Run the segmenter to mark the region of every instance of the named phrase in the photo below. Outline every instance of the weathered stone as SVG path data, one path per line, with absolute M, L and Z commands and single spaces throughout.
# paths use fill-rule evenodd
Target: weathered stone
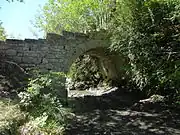
M 27 47 L 23 47 L 22 50 L 25 51 L 29 51 L 29 48 Z
M 0 50 L 3 50 L 8 49 L 6 45 L 2 44 L 4 45 L 0 45 Z
M 49 49 L 49 47 L 47 46 L 43 46 L 45 47 L 41 47 L 41 51 L 48 51 Z
M 54 47 L 50 48 L 51 51 L 56 52 L 61 52 L 61 49 L 63 49 L 63 46 L 58 46 L 60 47 Z
M 34 44 L 32 43 L 37 43 L 38 40 L 36 39 L 25 39 L 24 42 Z
M 53 65 L 50 63 L 48 64 L 46 64 L 45 67 L 47 67 L 48 70 L 52 70 L 53 69 Z
M 41 60 L 40 58 L 28 57 L 23 57 L 22 60 L 23 63 L 34 64 L 38 64 L 42 61 Z
M 51 63 L 58 63 L 59 61 L 59 59 L 48 59 L 48 62 Z
M 141 103 L 151 103 L 164 102 L 165 101 L 165 97 L 160 95 L 152 95 L 150 98 L 138 101 Z
M 51 59 L 55 59 L 56 58 L 55 54 L 50 54 L 52 53 L 48 54 L 46 58 Z
M 4 45 L 6 43 L 4 41 L 0 41 L 0 45 Z
M 8 49 L 10 50 L 6 50 L 6 54 L 10 56 L 16 56 L 17 52 L 16 50 Z
M 45 58 L 43 58 L 42 62 L 43 64 L 47 64 L 48 62 L 49 61 Z
M 103 41 L 99 39 L 97 40 L 96 40 L 92 38 L 91 40 L 88 35 L 81 33 L 75 33 L 64 31 L 62 35 L 52 34 L 54 33 L 47 34 L 47 38 L 45 39 L 40 39 L 36 40 L 32 39 L 19 40 L 13 39 L 7 39 L 6 42 L 1 42 L 0 51 L 1 55 L 5 56 L 7 60 L 13 61 L 18 63 L 16 64 L 26 64 L 26 67 L 36 66 L 43 69 L 58 71 L 67 72 L 69 69 L 69 67 L 76 58 L 83 54 L 87 51 L 100 47 L 108 47 L 110 44 L 103 40 Z
M 38 53 L 34 51 L 24 51 L 24 56 L 36 57 L 37 58 L 38 57 Z
M 18 62 L 16 63 L 21 63 L 22 61 L 22 57 L 15 56 L 13 59 L 14 59 L 14 61 Z
M 13 39 L 6 39 L 6 43 L 9 44 L 20 44 L 24 42 L 23 40 Z
M 23 52 L 17 52 L 17 56 L 21 56 L 22 57 L 23 56 Z
M 28 68 L 26 67 L 31 68 L 36 67 L 36 65 L 34 64 L 20 64 L 21 67 Z

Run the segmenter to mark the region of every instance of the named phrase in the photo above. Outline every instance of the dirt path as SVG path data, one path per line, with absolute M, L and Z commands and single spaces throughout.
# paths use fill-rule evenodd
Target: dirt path
M 76 115 L 74 119 L 70 121 L 70 123 L 67 127 L 65 135 L 180 135 L 180 111 L 176 108 L 169 107 L 164 104 L 141 104 L 136 102 L 138 101 L 127 95 L 119 95 L 116 93 L 112 94 L 112 93 L 104 96 L 98 97 L 89 96 L 82 98 L 77 98 L 73 101 L 75 105 L 75 113 Z

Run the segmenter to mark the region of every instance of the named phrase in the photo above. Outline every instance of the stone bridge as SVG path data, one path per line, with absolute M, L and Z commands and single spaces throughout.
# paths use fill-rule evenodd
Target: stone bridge
M 36 39 L 38 40 L 32 39 L 19 40 L 13 39 L 7 39 L 5 42 L 1 41 L 0 44 L 0 56 L 8 60 L 13 61 L 23 67 L 32 67 L 49 70 L 58 71 L 67 73 L 73 61 L 81 55 L 86 54 L 92 55 L 99 58 L 101 64 L 102 70 L 109 78 L 117 78 L 120 73 L 117 69 L 120 69 L 124 59 L 120 58 L 115 55 L 110 54 L 108 49 L 110 42 L 106 36 L 103 36 L 107 33 L 101 32 L 93 34 L 86 35 L 81 33 L 75 33 L 64 31 L 63 30 L 62 35 L 52 34 L 47 34 L 46 39 Z

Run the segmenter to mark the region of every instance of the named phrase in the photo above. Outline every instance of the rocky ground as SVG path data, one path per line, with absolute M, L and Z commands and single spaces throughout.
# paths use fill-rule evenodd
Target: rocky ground
M 0 75 L 0 97 L 3 98 L 14 98 L 12 97 L 16 96 L 16 92 L 13 88 L 13 85 L 12 84 L 6 76 Z
M 65 135 L 180 135 L 180 109 L 176 106 L 170 105 L 165 103 L 164 97 L 158 96 L 160 97 L 155 96 L 148 99 L 142 100 L 139 95 L 136 95 L 124 92 L 124 90 L 113 87 L 100 87 L 98 88 L 89 88 L 85 91 L 73 90 L 69 92 L 69 106 L 72 107 L 75 115 L 73 119 L 69 119 L 69 123 L 65 131 Z M 16 95 L 16 90 L 14 89 L 21 86 L 23 81 L 26 75 L 22 69 L 11 63 L 9 67 L 5 67 L 6 71 L 0 70 L 0 98 L 9 98 L 13 99 Z
M 27 82 L 28 74 L 23 70 L 25 69 L 23 69 L 16 64 L 16 63 L 8 61 L 0 61 L 0 98 L 8 98 L 13 99 L 17 97 L 17 89 L 22 87 L 22 86 L 26 85 L 25 83 Z
M 74 102 L 74 112 L 76 115 L 74 119 L 69 122 L 71 123 L 67 126 L 66 133 L 68 135 L 180 135 L 180 109 L 174 106 L 168 105 L 164 102 L 164 98 L 159 95 L 158 99 L 156 95 L 148 99 L 143 100 L 139 100 L 138 98 L 133 96 L 128 93 L 120 92 L 120 90 L 104 94 L 100 96 L 94 96 L 90 95 L 82 97 L 74 97 L 73 104 Z
M 68 93 L 68 97 L 77 97 L 92 96 L 100 96 L 105 94 L 108 93 L 115 91 L 119 88 L 117 87 L 100 87 L 96 88 L 90 88 L 83 90 L 69 90 Z

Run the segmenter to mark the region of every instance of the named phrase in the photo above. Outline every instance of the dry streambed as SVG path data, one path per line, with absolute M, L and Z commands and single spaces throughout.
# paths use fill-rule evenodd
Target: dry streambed
M 138 100 L 131 95 L 123 93 L 116 91 L 106 92 L 102 92 L 100 96 L 94 96 L 92 92 L 86 91 L 80 91 L 78 96 L 78 91 L 73 91 L 74 97 L 72 96 L 69 98 L 73 99 L 74 107 L 74 113 L 76 114 L 75 118 L 71 121 L 67 127 L 66 132 L 67 135 L 100 135 L 180 135 L 180 108 L 173 106 L 168 105 L 163 101 L 164 97 L 155 95 L 147 99 L 142 100 Z

